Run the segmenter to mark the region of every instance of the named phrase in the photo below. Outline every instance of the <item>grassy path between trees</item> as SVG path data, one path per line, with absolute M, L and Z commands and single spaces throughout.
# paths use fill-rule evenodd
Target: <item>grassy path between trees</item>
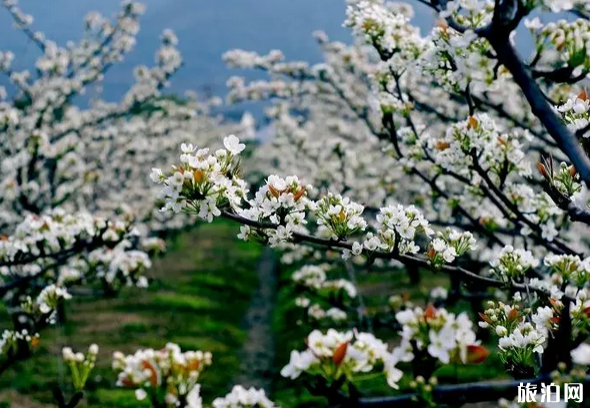
M 115 388 L 115 374 L 110 368 L 112 351 L 118 350 L 129 354 L 142 347 L 160 348 L 168 341 L 177 343 L 185 350 L 210 350 L 213 354 L 213 364 L 202 376 L 202 394 L 206 402 L 230 389 L 241 366 L 240 362 L 249 333 L 245 325 L 253 294 L 260 287 L 257 272 L 263 248 L 255 244 L 244 243 L 236 239 L 237 226 L 223 221 L 199 226 L 195 231 L 181 235 L 169 245 L 168 255 L 156 261 L 150 273 L 156 280 L 148 290 L 126 289 L 116 298 L 77 297 L 67 304 L 65 325 L 44 332 L 42 341 L 33 358 L 21 364 L 0 378 L 0 408 L 36 408 L 52 406 L 51 389 L 58 384 L 69 393 L 69 375 L 60 358 L 61 348 L 66 345 L 85 351 L 89 344 L 98 343 L 101 348 L 94 374 L 88 383 L 86 406 L 94 408 L 138 408 L 150 405 L 136 402 L 133 391 Z M 8 317 L 5 310 L 0 310 L 0 328 Z
M 274 254 L 270 248 L 265 248 L 257 269 L 260 284 L 254 293 L 250 307 L 245 317 L 244 327 L 248 327 L 248 334 L 242 350 L 239 355 L 241 364 L 239 373 L 233 382 L 247 387 L 251 386 L 264 389 L 269 396 L 273 390 L 273 377 L 275 373 L 275 336 L 272 325 L 272 315 L 274 310 L 277 287 L 277 273 L 278 263 Z

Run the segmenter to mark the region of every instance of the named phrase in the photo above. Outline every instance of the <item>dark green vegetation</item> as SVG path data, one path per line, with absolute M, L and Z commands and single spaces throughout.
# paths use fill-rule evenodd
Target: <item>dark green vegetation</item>
M 237 225 L 225 222 L 201 225 L 193 232 L 182 235 L 170 242 L 168 252 L 164 258 L 155 261 L 150 274 L 155 280 L 149 289 L 126 289 L 115 299 L 103 299 L 93 296 L 76 296 L 66 305 L 66 324 L 43 332 L 42 341 L 34 356 L 0 378 L 0 407 L 36 407 L 31 400 L 47 403 L 52 402 L 51 389 L 58 384 L 71 396 L 68 368 L 61 363 L 61 348 L 66 345 L 85 352 L 89 344 L 97 343 L 101 348 L 96 367 L 87 386 L 87 403 L 89 407 L 141 407 L 150 405 L 137 403 L 132 391 L 113 387 L 117 378 L 110 367 L 112 354 L 116 349 L 129 354 L 142 347 L 160 348 L 167 342 L 177 342 L 183 350 L 207 350 L 213 352 L 213 364 L 202 376 L 202 391 L 205 402 L 231 389 L 233 378 L 239 370 L 239 353 L 246 338 L 246 328 L 242 326 L 243 317 L 249 306 L 252 292 L 258 285 L 256 268 L 262 249 L 259 245 L 240 242 L 236 239 Z M 6 311 L 0 311 L 0 328 L 7 317 Z

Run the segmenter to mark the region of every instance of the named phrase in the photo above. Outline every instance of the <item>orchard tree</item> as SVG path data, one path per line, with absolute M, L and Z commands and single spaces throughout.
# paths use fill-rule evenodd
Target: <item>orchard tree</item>
M 166 95 L 164 91 L 174 73 L 181 67 L 182 59 L 176 47 L 178 40 L 171 30 L 164 31 L 153 67 L 140 66 L 135 69 L 135 81 L 117 103 L 100 100 L 98 92 L 83 109 L 76 104 L 91 86 L 97 89 L 110 68 L 125 57 L 134 47 L 144 5 L 124 0 L 120 11 L 111 19 L 94 12 L 87 15 L 82 40 L 61 46 L 33 28 L 33 18 L 19 9 L 16 1 L 6 0 L 1 4 L 13 19 L 15 28 L 37 46 L 40 55 L 31 70 L 17 70 L 14 53 L 7 51 L 0 52 L 0 72 L 9 82 L 8 88 L 0 87 L 0 282 L 0 296 L 12 315 L 13 327 L 4 329 L 0 342 L 0 374 L 20 360 L 27 359 L 41 338 L 41 329 L 63 318 L 62 302 L 72 297 L 67 287 L 83 284 L 101 285 L 106 294 L 113 295 L 123 286 L 147 287 L 148 280 L 144 273 L 151 265 L 150 256 L 165 250 L 162 235 L 194 223 L 191 217 L 172 219 L 159 212 L 156 204 L 157 190 L 145 174 L 145 169 L 174 156 L 179 142 L 199 133 L 202 143 L 214 142 L 224 132 L 235 132 L 247 138 L 252 137 L 252 119 L 247 115 L 241 124 L 226 123 L 212 113 L 216 101 L 203 101 L 193 92 L 182 98 Z

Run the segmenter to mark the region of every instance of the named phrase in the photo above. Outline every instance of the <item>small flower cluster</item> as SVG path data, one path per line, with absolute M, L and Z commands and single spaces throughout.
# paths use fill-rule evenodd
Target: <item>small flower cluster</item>
M 147 253 L 151 256 L 160 254 L 165 252 L 166 248 L 166 241 L 160 238 L 156 237 L 148 237 L 141 240 L 141 249 Z
M 315 265 L 305 265 L 293 273 L 292 277 L 291 277 L 294 282 L 310 288 L 316 289 L 320 289 L 323 285 L 326 280 L 326 267 Z
M 388 64 L 395 70 L 399 71 L 409 63 L 413 63 L 424 50 L 426 42 L 420 35 L 419 29 L 411 24 L 408 13 L 398 12 L 391 8 L 386 7 L 384 3 L 380 1 L 362 1 L 349 5 L 347 9 L 347 19 L 343 24 L 352 28 L 353 33 L 366 43 L 374 46 L 380 54 L 388 60 Z
M 26 313 L 34 317 L 42 317 L 53 323 L 54 319 L 54 314 L 61 302 L 71 299 L 71 297 L 66 288 L 52 284 L 43 288 L 34 301 L 28 296 L 21 305 L 22 310 Z
M 303 308 L 307 308 L 307 315 L 311 318 L 315 320 L 320 321 L 327 319 L 334 323 L 341 323 L 346 322 L 348 318 L 348 314 L 343 310 L 338 307 L 331 307 L 326 310 L 320 304 L 316 303 L 310 306 L 310 299 L 303 297 L 298 297 L 296 300 L 296 304 Z
M 246 192 L 245 182 L 237 177 L 235 158 L 246 148 L 235 135 L 231 135 L 223 139 L 225 148 L 217 150 L 214 155 L 209 155 L 209 149 L 198 149 L 191 144 L 182 144 L 181 149 L 180 166 L 172 166 L 172 174 L 166 176 L 160 169 L 154 168 L 150 176 L 153 182 L 163 185 L 160 195 L 166 201 L 162 211 L 169 211 L 178 212 L 190 209 L 194 210 L 200 218 L 211 222 L 214 217 L 221 214 L 219 207 L 230 206 L 234 207 L 239 205 Z
M 575 303 L 571 304 L 570 313 L 573 335 L 577 338 L 585 337 L 590 331 L 590 295 L 587 288 L 579 290 L 576 288 L 568 285 L 565 289 L 565 294 L 571 297 L 575 297 Z M 554 311 L 554 319 L 558 322 L 562 314 L 563 302 L 557 299 L 551 299 L 550 301 Z
M 374 251 L 378 249 L 389 252 L 396 251 L 401 254 L 412 253 L 417 253 L 420 249 L 418 245 L 414 242 L 418 235 L 422 234 L 427 237 L 431 236 L 435 232 L 430 228 L 429 223 L 420 211 L 413 205 L 406 207 L 398 204 L 381 208 L 379 213 L 376 217 L 378 228 L 376 234 L 368 233 L 363 244 L 364 249 L 370 251 Z
M 584 288 L 590 280 L 590 257 L 583 260 L 577 255 L 563 255 L 547 254 L 544 259 L 544 265 L 549 267 L 552 273 L 551 280 L 553 283 L 561 286 L 564 284 L 568 285 L 569 284 L 574 285 L 578 288 Z
M 473 324 L 466 313 L 462 313 L 457 316 L 442 308 L 438 309 L 430 304 L 425 311 L 421 308 L 407 309 L 396 313 L 396 319 L 402 327 L 402 342 L 399 348 L 409 353 L 424 353 L 444 364 L 448 364 L 452 360 L 464 363 L 479 363 L 484 361 L 490 353 L 480 345 L 472 328 Z M 411 345 L 415 343 L 415 350 Z
M 455 124 L 447 129 L 444 137 L 440 139 L 432 138 L 428 140 L 428 146 L 433 151 L 436 162 L 444 169 L 461 174 L 468 174 L 474 159 L 472 155 L 476 154 L 480 163 L 486 166 L 491 173 L 498 175 L 506 175 L 516 171 L 520 174 L 527 174 L 531 170 L 524 160 L 524 153 L 520 138 L 517 134 L 501 134 L 498 126 L 492 118 L 485 113 L 471 116 L 466 120 Z
M 316 202 L 316 211 L 315 213 L 318 218 L 318 224 L 324 226 L 329 229 L 334 239 L 343 239 L 357 232 L 365 229 L 367 225 L 366 221 L 362 217 L 364 206 L 351 201 L 348 197 L 344 197 L 329 193 Z
M 313 208 L 315 204 L 306 197 L 308 193 L 313 187 L 309 185 L 303 185 L 296 175 L 283 178 L 276 175 L 271 175 L 267 179 L 265 184 L 256 192 L 254 200 L 249 200 L 250 208 L 246 209 L 238 209 L 238 214 L 247 219 L 262 222 L 269 222 L 280 225 L 275 230 L 269 229 L 264 231 L 264 236 L 268 236 L 270 246 L 277 246 L 291 239 L 293 232 L 301 230 L 307 222 L 305 218 L 305 211 Z M 242 226 L 238 238 L 247 240 L 253 237 L 259 237 L 258 232 L 247 226 Z
M 446 8 L 439 13 L 439 16 L 444 19 L 451 18 L 463 27 L 474 28 L 482 27 L 488 24 L 492 17 L 494 8 L 492 3 L 488 1 L 472 0 L 452 0 L 447 3 Z
M 343 377 L 351 381 L 358 375 L 370 372 L 378 367 L 382 367 L 383 372 L 386 376 L 389 387 L 398 388 L 397 384 L 403 374 L 395 365 L 400 361 L 397 354 L 388 352 L 386 344 L 369 333 L 347 332 L 339 332 L 330 328 L 325 335 L 316 329 L 307 336 L 307 350 L 300 352 L 295 350 L 291 352 L 289 364 L 281 370 L 281 376 L 296 380 L 302 373 L 314 376 L 319 375 L 330 381 L 336 381 Z
M 564 195 L 569 198 L 573 198 L 577 194 L 581 192 L 582 188 L 580 181 L 580 177 L 576 170 L 574 166 L 568 166 L 565 162 L 561 162 L 558 171 L 553 175 L 552 180 L 554 186 Z
M 354 285 L 350 281 L 343 279 L 327 279 L 326 271 L 327 265 L 305 265 L 293 273 L 292 279 L 295 283 L 306 287 L 309 289 L 320 290 L 325 289 L 331 291 L 342 291 L 347 294 L 348 297 L 353 298 L 357 296 L 357 291 Z
M 574 132 L 578 130 L 583 129 L 590 124 L 590 101 L 585 91 L 582 91 L 578 96 L 568 99 L 565 104 L 557 106 L 557 109 L 561 114 L 563 120 L 569 129 Z M 585 133 L 583 137 L 589 137 L 590 133 Z
M 298 296 L 295 301 L 296 306 L 307 310 L 307 315 L 316 320 L 322 320 L 327 318 L 335 322 L 344 322 L 348 317 L 347 313 L 342 309 L 344 302 L 357 297 L 357 289 L 350 281 L 343 279 L 327 279 L 326 273 L 327 265 L 305 265 L 293 273 L 292 278 L 293 282 L 299 287 L 304 289 L 305 295 Z M 327 303 L 333 306 L 326 310 L 318 303 L 312 304 L 311 298 L 316 298 L 322 303 Z M 335 299 L 339 302 L 335 305 Z
M 216 398 L 213 402 L 213 408 L 276 408 L 276 406 L 266 395 L 264 389 L 257 389 L 252 387 L 248 389 L 240 385 L 236 385 L 232 389 L 224 398 Z
M 99 347 L 95 344 L 90 345 L 86 355 L 80 352 L 74 353 L 71 347 L 64 347 L 62 350 L 62 355 L 63 359 L 69 366 L 71 373 L 74 387 L 77 391 L 81 391 L 84 387 L 88 379 L 90 373 L 94 367 L 99 349 Z
M 126 356 L 119 352 L 114 352 L 112 368 L 118 373 L 117 386 L 136 389 L 135 393 L 138 400 L 142 400 L 150 396 L 152 401 L 157 401 L 164 406 L 171 408 L 176 407 L 180 399 L 190 399 L 195 396 L 190 393 L 198 393 L 197 381 L 201 373 L 207 366 L 211 365 L 212 359 L 211 352 L 191 351 L 182 352 L 179 346 L 169 342 L 164 349 L 158 350 L 148 349 L 138 350 L 135 354 Z
M 511 182 L 506 185 L 506 193 L 507 197 L 523 214 L 530 222 L 539 226 L 541 230 L 541 236 L 549 242 L 553 241 L 559 232 L 556 226 L 558 219 L 563 213 L 546 192 L 537 193 L 528 185 L 521 183 Z M 530 235 L 533 231 L 528 225 L 524 225 L 521 229 L 521 234 L 525 236 Z
M 530 21 L 528 24 L 529 29 L 533 32 L 537 48 L 542 50 L 547 48 L 552 47 L 559 51 L 558 55 L 562 61 L 570 67 L 575 68 L 579 67 L 585 69 L 590 68 L 590 23 L 585 19 L 578 19 L 574 21 L 567 21 L 563 19 L 558 21 L 548 23 L 543 27 L 538 20 Z
M 18 331 L 4 330 L 0 339 L 0 355 L 9 353 L 10 352 L 15 353 L 17 350 L 19 342 L 23 341 L 35 347 L 39 342 L 39 334 L 30 334 L 25 328 L 24 330 Z
M 151 268 L 152 264 L 148 255 L 144 252 L 127 248 L 128 242 L 123 242 L 111 250 L 98 249 L 90 253 L 87 260 L 79 264 L 79 269 L 85 271 L 87 274 L 91 272 L 109 286 L 116 287 L 119 283 L 123 285 L 144 288 L 148 287 L 148 280 L 143 274 L 147 269 Z
M 498 75 L 494 67 L 494 61 L 488 57 L 491 51 L 491 46 L 487 41 L 480 38 L 471 30 L 461 33 L 447 26 L 446 22 L 442 21 L 434 28 L 431 34 L 432 41 L 429 46 L 418 61 L 419 68 L 437 83 L 442 85 L 445 89 L 452 92 L 461 93 L 473 83 L 475 90 L 498 87 L 501 82 L 502 75 Z
M 490 263 L 493 273 L 501 279 L 505 281 L 509 281 L 523 278 L 528 270 L 538 266 L 539 262 L 529 250 L 517 249 L 510 245 L 506 245 L 500 252 Z
M 482 321 L 478 324 L 483 328 L 490 328 L 499 338 L 500 355 L 508 370 L 512 372 L 519 372 L 535 366 L 534 353 L 543 353 L 549 330 L 553 328 L 554 321 L 552 310 L 547 307 L 538 309 L 537 313 L 531 316 L 533 323 L 527 322 L 518 304 L 510 305 L 500 302 L 489 301 L 486 310 L 480 314 Z M 515 299 L 520 300 L 520 294 L 515 294 Z
M 447 227 L 444 232 L 438 232 L 437 237 L 431 241 L 427 255 L 433 267 L 438 269 L 446 263 L 452 263 L 456 257 L 461 256 L 468 251 L 472 251 L 476 249 L 476 240 L 471 232 L 460 232 Z
M 443 301 L 447 299 L 448 297 L 448 291 L 446 288 L 439 286 L 432 288 L 430 292 L 429 297 L 432 301 Z

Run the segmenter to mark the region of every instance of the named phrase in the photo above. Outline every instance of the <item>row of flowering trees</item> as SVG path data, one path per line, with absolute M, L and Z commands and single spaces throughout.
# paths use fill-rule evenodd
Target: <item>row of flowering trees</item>
M 135 67 L 135 81 L 118 102 L 107 102 L 96 96 L 89 98 L 87 106 L 79 107 L 80 98 L 94 87 L 98 90 L 105 75 L 134 48 L 144 5 L 124 0 L 119 12 L 111 18 L 92 12 L 85 19 L 82 40 L 61 46 L 34 29 L 33 17 L 22 11 L 16 1 L 4 0 L 1 7 L 12 17 L 15 29 L 25 35 L 38 50 L 39 56 L 33 68 L 21 69 L 12 51 L 0 51 L 0 75 L 5 86 L 0 86 L 0 297 L 11 316 L 12 325 L 0 327 L 0 375 L 34 355 L 37 345 L 44 340 L 44 329 L 65 319 L 63 304 L 73 297 L 72 286 L 88 285 L 99 289 L 107 296 L 113 296 L 125 286 L 147 287 L 150 283 L 145 272 L 151 265 L 150 258 L 166 249 L 162 236 L 191 225 L 195 217 L 168 217 L 156 207 L 157 191 L 144 169 L 176 155 L 177 145 L 197 134 L 200 143 L 216 143 L 224 133 L 236 133 L 247 139 L 253 137 L 252 118 L 246 115 L 241 123 L 228 123 L 212 112 L 219 101 L 201 99 L 190 91 L 184 98 L 172 97 L 163 92 L 182 63 L 182 58 L 176 47 L 178 40 L 171 30 L 164 31 L 152 66 Z M 74 387 L 78 393 L 68 398 L 59 389 L 54 393 L 58 407 L 74 407 L 81 401 L 83 389 L 97 357 L 98 345 L 92 345 L 86 355 L 65 348 L 63 357 L 70 367 Z M 195 376 L 203 367 L 196 367 L 197 361 L 190 360 L 185 368 L 191 379 L 178 393 L 185 393 L 187 387 L 193 388 Z M 170 354 L 164 362 L 191 356 L 169 346 Z
M 206 106 L 190 98 L 185 104 L 163 97 L 160 92 L 181 62 L 172 32 L 164 33 L 155 68 L 137 68 L 137 82 L 118 105 L 95 100 L 86 111 L 75 107 L 70 99 L 100 78 L 133 44 L 141 6 L 126 2 L 114 21 L 90 14 L 84 41 L 61 48 L 31 29 L 31 20 L 11 1 L 4 1 L 17 26 L 42 49 L 35 74 L 11 70 L 12 54 L 0 54 L 0 67 L 17 89 L 14 98 L 0 103 L 4 158 L 2 164 L 2 218 L 9 233 L 3 243 L 2 295 L 19 317 L 0 343 L 3 368 L 29 356 L 43 326 L 55 321 L 57 305 L 69 297 L 68 285 L 99 281 L 108 288 L 148 284 L 142 273 L 150 261 L 144 250 L 162 248 L 161 242 L 149 237 L 161 231 L 223 216 L 241 224 L 239 238 L 279 249 L 285 262 L 301 264 L 291 278 L 300 295 L 292 302 L 304 311 L 311 332 L 281 370 L 282 377 L 306 383 L 311 392 L 338 406 L 440 405 L 514 397 L 515 383 L 439 387 L 435 372 L 447 364 L 485 364 L 489 352 L 498 353 L 509 376 L 530 382 L 585 382 L 590 358 L 588 223 L 590 99 L 583 86 L 590 69 L 590 5 L 587 1 L 531 0 L 490 0 L 420 1 L 438 15 L 438 24 L 425 37 L 412 23 L 412 6 L 375 0 L 349 1 L 346 22 L 355 37 L 352 46 L 331 42 L 322 32 L 316 35 L 326 61 L 319 65 L 286 61 L 278 50 L 264 56 L 237 49 L 223 56 L 230 66 L 267 71 L 269 79 L 249 83 L 238 77 L 229 79 L 229 101 L 271 100 L 267 113 L 274 131 L 274 140 L 256 149 L 248 175 L 239 159 L 246 146 L 234 135 L 223 138 L 223 148 L 208 150 L 219 132 L 248 134 L 248 130 L 216 122 Z M 139 400 L 149 399 L 155 407 L 200 407 L 199 376 L 213 359 L 206 351 L 183 351 L 171 343 L 161 350 L 142 349 L 129 356 L 116 353 L 113 364 L 120 386 L 134 388 Z M 373 316 L 355 284 L 357 272 L 389 270 L 403 266 L 416 281 L 422 268 L 450 275 L 451 289 L 437 288 L 431 295 L 436 302 L 421 308 L 392 296 L 387 321 L 400 334 L 397 339 L 378 339 L 371 328 L 385 316 Z M 263 391 L 236 386 L 231 393 L 212 402 L 214 407 L 274 407 Z M 98 352 L 93 344 L 86 355 L 64 349 L 76 389 L 82 389 Z M 361 383 L 370 374 L 379 377 L 400 396 L 364 399 Z M 522 25 L 528 30 L 535 47 L 524 59 L 516 50 L 514 31 Z M 478 316 L 451 312 L 443 306 L 462 296 L 472 299 Z M 488 330 L 498 345 L 490 352 L 477 337 L 480 330 Z M 561 13 L 567 18 L 543 25 L 540 13 Z M 68 401 L 56 391 L 58 406 L 76 406 L 80 393 Z M 331 277 L 335 268 L 345 269 L 349 279 Z M 160 163 L 173 165 L 160 171 Z

